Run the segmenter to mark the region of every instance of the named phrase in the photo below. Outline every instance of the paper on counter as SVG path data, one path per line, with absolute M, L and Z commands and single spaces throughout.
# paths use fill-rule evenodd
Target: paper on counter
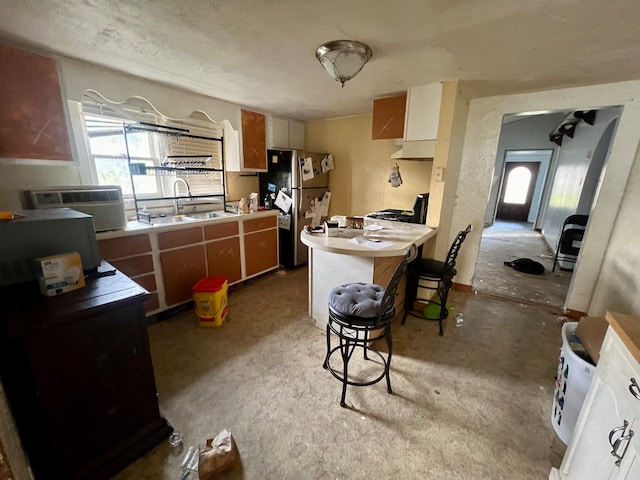
M 313 163 L 312 158 L 309 157 L 304 159 L 302 166 L 302 180 L 305 181 L 309 180 L 314 178 L 313 165 Z
M 369 240 L 362 236 L 352 238 L 349 242 L 357 245 L 375 250 L 379 250 L 393 245 L 393 242 L 380 241 L 376 242 Z
M 292 199 L 286 194 L 281 189 L 278 193 L 275 201 L 275 205 L 286 213 L 290 211 L 292 203 Z

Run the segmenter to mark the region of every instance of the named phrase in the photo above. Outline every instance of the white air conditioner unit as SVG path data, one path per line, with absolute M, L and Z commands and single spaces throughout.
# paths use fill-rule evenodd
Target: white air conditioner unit
M 68 208 L 92 215 L 96 232 L 120 229 L 126 227 L 126 221 L 121 187 L 112 185 L 103 186 L 72 186 L 30 191 L 30 197 L 35 209 L 54 208 Z

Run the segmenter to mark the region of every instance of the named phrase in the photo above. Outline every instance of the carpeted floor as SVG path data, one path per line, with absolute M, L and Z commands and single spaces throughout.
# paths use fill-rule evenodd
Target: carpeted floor
M 350 387 L 347 392 L 347 409 L 339 407 L 341 384 L 322 368 L 326 345 L 324 332 L 312 326 L 307 310 L 307 270 L 302 268 L 264 275 L 246 285 L 229 290 L 230 321 L 218 328 L 201 328 L 193 311 L 186 310 L 150 326 L 149 333 L 162 415 L 184 436 L 184 450 L 173 450 L 165 441 L 116 476 L 118 480 L 181 479 L 180 461 L 188 446 L 198 447 L 225 428 L 232 430 L 241 457 L 234 468 L 216 479 L 546 479 L 552 466 L 559 466 L 565 448 L 551 428 L 550 416 L 561 329 L 556 316 L 539 307 L 453 291 L 449 299 L 453 310 L 464 313 L 464 325 L 457 329 L 452 319 L 446 323 L 444 338 L 437 335 L 437 323 L 409 317 L 406 325 L 393 324 L 394 352 L 391 373 L 394 395 L 387 394 L 384 382 L 368 387 Z
M 553 252 L 543 239 L 541 234 L 531 229 L 532 224 L 500 221 L 496 221 L 494 225 L 484 229 L 475 274 L 473 280 L 473 287 L 480 292 L 527 303 L 534 303 L 554 307 L 563 307 L 573 271 L 566 271 L 558 268 L 552 273 L 553 261 Z M 511 261 L 519 258 L 529 258 L 542 264 L 546 271 L 541 275 L 523 273 L 504 265 L 504 261 Z

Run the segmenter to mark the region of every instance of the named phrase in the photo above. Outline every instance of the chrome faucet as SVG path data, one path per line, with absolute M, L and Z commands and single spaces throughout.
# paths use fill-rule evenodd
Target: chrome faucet
M 174 200 L 173 199 L 174 205 L 174 214 L 178 214 L 180 209 L 184 208 L 180 203 L 177 197 L 177 184 L 182 181 L 187 190 L 188 197 L 190 200 L 192 196 L 189 184 L 185 179 L 179 177 L 174 180 L 172 187 Z

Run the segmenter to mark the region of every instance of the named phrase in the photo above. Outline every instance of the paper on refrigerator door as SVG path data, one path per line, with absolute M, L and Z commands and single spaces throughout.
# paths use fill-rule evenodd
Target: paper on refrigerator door
M 323 216 L 328 216 L 328 211 L 331 198 L 331 192 L 325 192 L 322 198 L 320 205 L 320 215 Z
M 286 194 L 281 189 L 278 193 L 275 201 L 275 205 L 286 213 L 290 211 L 292 203 L 292 199 Z
M 333 157 L 330 153 L 322 159 L 321 164 L 322 172 L 325 173 L 335 168 L 334 165 Z
M 291 226 L 291 215 L 289 214 L 283 214 L 281 213 L 278 218 L 278 226 L 283 229 L 290 230 Z
M 314 178 L 313 163 L 312 158 L 309 157 L 304 159 L 302 166 L 302 180 L 305 181 L 310 180 Z

